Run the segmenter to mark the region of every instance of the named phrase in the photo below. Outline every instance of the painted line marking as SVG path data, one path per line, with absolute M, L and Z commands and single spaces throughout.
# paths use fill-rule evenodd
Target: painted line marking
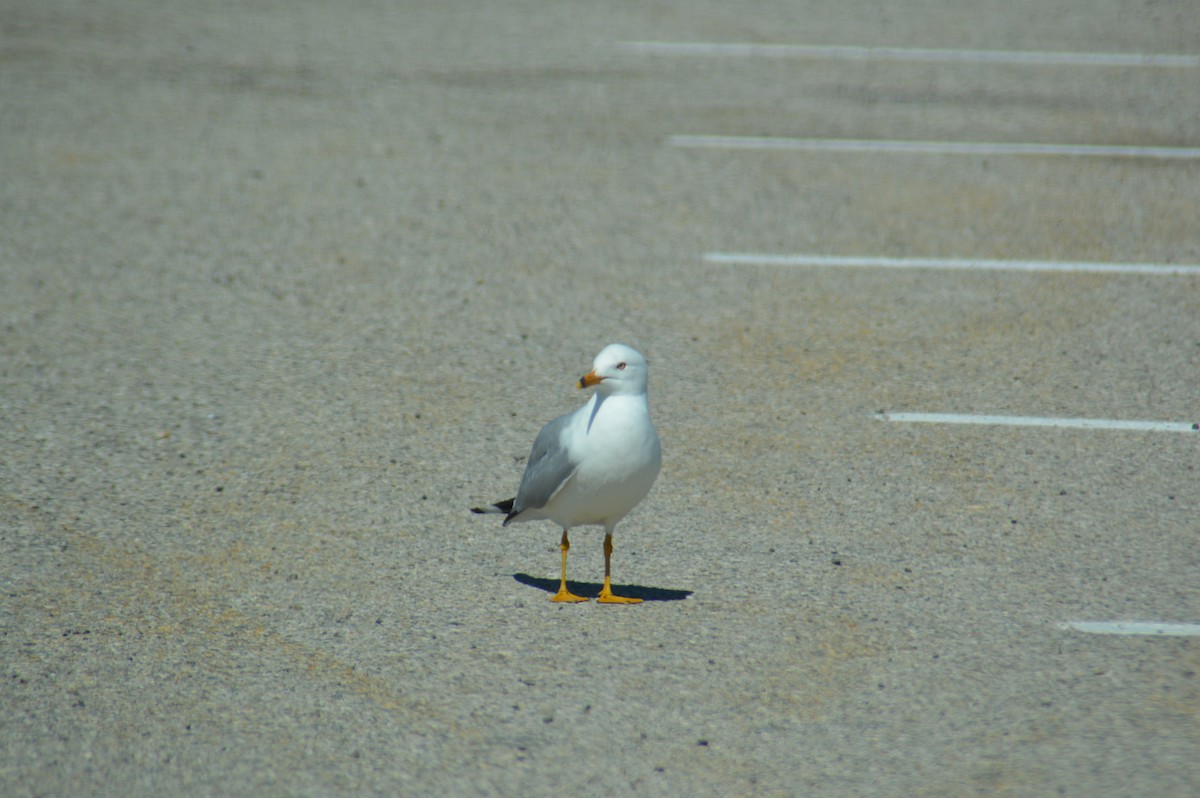
M 1097 634 L 1171 636 L 1200 636 L 1200 624 L 1145 622 L 1076 621 L 1058 624 L 1060 628 Z
M 812 138 L 714 135 L 673 135 L 668 138 L 669 145 L 684 148 L 795 151 L 826 151 L 868 153 L 889 153 L 951 155 L 1040 155 L 1172 159 L 1200 159 L 1200 147 L 1127 146 L 1123 145 L 1074 145 L 1068 144 L 983 142 Z
M 959 49 L 802 45 L 786 44 L 637 41 L 617 42 L 618 48 L 631 52 L 651 55 L 682 56 L 766 57 L 770 58 L 827 59 L 862 61 L 871 60 L 1031 65 L 1071 65 L 1096 66 L 1200 67 L 1200 56 L 1171 54 L 981 50 Z
M 703 255 L 704 261 L 717 264 L 798 267 L 843 267 L 909 269 L 982 270 L 1040 272 L 1128 273 L 1162 275 L 1200 274 L 1200 264 L 1131 263 L 1076 262 L 950 258 L 845 257 L 804 254 L 781 255 L 775 254 L 709 252 Z
M 878 420 L 895 422 L 957 424 L 1006 426 L 1044 427 L 1079 429 L 1165 432 L 1200 432 L 1200 423 L 1076 418 L 930 413 L 882 412 L 875 415 Z

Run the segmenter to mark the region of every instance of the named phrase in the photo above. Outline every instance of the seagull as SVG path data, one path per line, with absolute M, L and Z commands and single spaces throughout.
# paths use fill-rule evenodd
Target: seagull
M 585 405 L 546 424 L 535 438 L 516 497 L 472 509 L 476 513 L 504 513 L 504 527 L 513 522 L 550 520 L 562 527 L 560 587 L 552 602 L 583 602 L 589 599 L 571 593 L 565 583 L 570 529 L 575 526 L 602 525 L 606 531 L 603 547 L 605 559 L 604 580 L 598 603 L 640 604 L 641 599 L 613 595 L 610 583 L 613 528 L 647 495 L 661 467 L 661 442 L 649 414 L 647 394 L 648 363 L 638 351 L 621 344 L 610 344 L 595 357 L 592 369 L 577 382 L 580 389 L 596 388 Z

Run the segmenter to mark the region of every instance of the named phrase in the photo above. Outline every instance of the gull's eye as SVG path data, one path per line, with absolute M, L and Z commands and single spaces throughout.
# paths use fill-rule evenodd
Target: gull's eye
M 616 368 L 622 371 L 626 369 L 627 367 L 627 363 L 623 362 L 617 364 Z

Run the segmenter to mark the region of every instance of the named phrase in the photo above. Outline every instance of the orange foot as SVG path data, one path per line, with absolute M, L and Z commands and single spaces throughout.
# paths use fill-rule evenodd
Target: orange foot
M 565 585 L 562 585 L 557 593 L 550 599 L 554 602 L 568 602 L 572 603 L 585 602 L 589 600 L 588 598 L 576 595 L 571 593 L 567 590 Z
M 634 598 L 617 596 L 612 593 L 610 587 L 606 585 L 603 588 L 597 599 L 598 603 L 635 604 L 644 601 L 639 598 Z

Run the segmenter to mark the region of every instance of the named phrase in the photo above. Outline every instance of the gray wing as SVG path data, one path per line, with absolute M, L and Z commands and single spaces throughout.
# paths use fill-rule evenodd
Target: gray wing
M 527 509 L 541 509 L 556 494 L 575 472 L 578 464 L 571 460 L 567 451 L 560 443 L 563 430 L 567 427 L 572 414 L 566 414 L 546 424 L 535 439 L 528 462 L 511 511 L 510 518 Z

